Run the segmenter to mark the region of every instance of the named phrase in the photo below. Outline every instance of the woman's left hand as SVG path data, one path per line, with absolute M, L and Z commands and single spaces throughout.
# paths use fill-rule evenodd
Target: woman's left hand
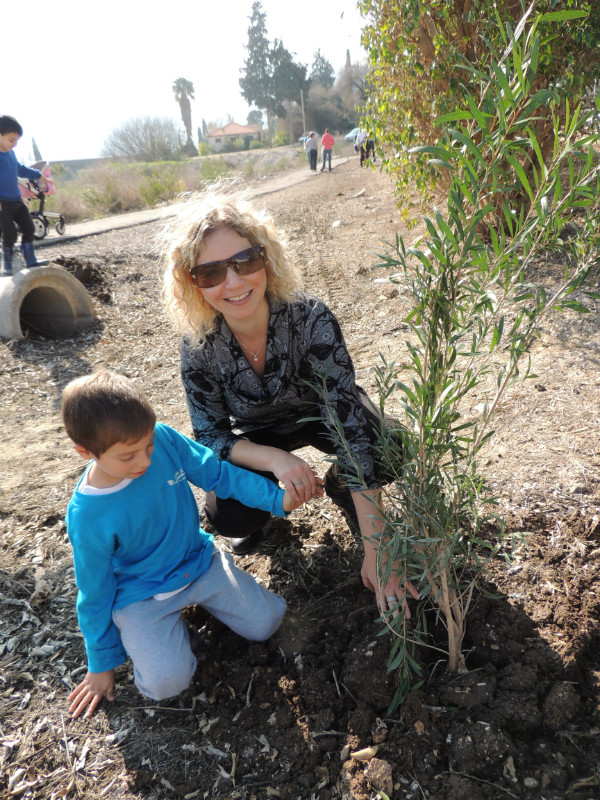
M 395 617 L 398 612 L 397 607 L 399 602 L 402 606 L 407 619 L 411 619 L 411 613 L 406 601 L 406 591 L 417 601 L 419 598 L 419 593 L 410 581 L 402 583 L 400 577 L 397 573 L 397 563 L 393 564 L 390 577 L 385 585 L 379 583 L 377 574 L 376 551 L 370 543 L 365 542 L 365 555 L 361 570 L 361 577 L 365 586 L 375 593 L 377 605 L 381 614 L 388 612 L 395 609 Z
M 364 586 L 375 593 L 377 605 L 381 614 L 396 608 L 395 615 L 398 613 L 397 608 L 399 602 L 403 607 L 407 618 L 411 617 L 410 610 L 406 602 L 406 593 L 410 594 L 415 600 L 419 600 L 419 594 L 410 581 L 403 582 L 398 572 L 398 564 L 393 563 L 388 581 L 383 585 L 378 578 L 377 561 L 378 540 L 372 538 L 383 531 L 383 513 L 381 507 L 380 491 L 376 490 L 371 490 L 360 493 L 353 493 L 353 497 L 361 530 L 365 555 L 361 570 L 361 576 Z

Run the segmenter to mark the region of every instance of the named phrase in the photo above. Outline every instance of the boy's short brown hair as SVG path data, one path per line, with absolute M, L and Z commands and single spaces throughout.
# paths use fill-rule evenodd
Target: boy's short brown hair
M 97 458 L 118 442 L 127 443 L 138 441 L 155 427 L 156 415 L 144 393 L 134 382 L 122 375 L 106 370 L 101 370 L 95 373 L 78 378 L 70 382 L 63 391 L 62 404 L 62 418 L 67 433 L 74 443 L 82 446 Z

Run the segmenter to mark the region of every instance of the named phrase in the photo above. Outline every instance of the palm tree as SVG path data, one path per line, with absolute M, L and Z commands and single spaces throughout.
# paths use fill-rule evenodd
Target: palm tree
M 190 98 L 194 100 L 194 87 L 192 82 L 182 77 L 174 81 L 172 86 L 175 98 L 179 105 L 182 119 L 186 131 L 187 137 L 186 148 L 195 148 L 192 139 L 192 120 Z

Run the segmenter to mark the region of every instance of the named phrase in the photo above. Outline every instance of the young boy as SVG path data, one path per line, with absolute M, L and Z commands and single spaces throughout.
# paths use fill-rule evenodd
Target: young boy
M 42 266 L 50 262 L 47 260 L 37 260 L 34 251 L 34 225 L 27 206 L 22 200 L 17 177 L 23 177 L 35 182 L 42 178 L 42 173 L 17 161 L 13 150 L 23 133 L 23 129 L 16 119 L 7 115 L 0 115 L 0 224 L 3 242 L 3 261 L 1 275 L 6 276 L 12 275 L 13 248 L 17 238 L 17 225 L 22 233 L 21 251 L 28 268 Z
M 67 531 L 73 547 L 78 596 L 77 609 L 87 653 L 89 672 L 69 696 L 71 716 L 91 715 L 103 696 L 114 700 L 114 668 L 131 656 L 136 684 L 143 694 L 157 701 L 178 694 L 189 686 L 197 666 L 181 611 L 187 606 L 197 603 L 248 640 L 264 641 L 276 631 L 287 608 L 284 599 L 260 586 L 250 575 L 234 566 L 231 556 L 213 547 L 213 537 L 200 528 L 198 509 L 188 481 L 204 489 L 283 516 L 299 504 L 269 479 L 217 459 L 212 451 L 182 435 L 166 425 L 156 423 L 154 411 L 140 389 L 127 378 L 106 370 L 71 381 L 64 390 L 62 409 L 64 425 L 78 455 L 91 460 L 77 486 L 67 509 Z

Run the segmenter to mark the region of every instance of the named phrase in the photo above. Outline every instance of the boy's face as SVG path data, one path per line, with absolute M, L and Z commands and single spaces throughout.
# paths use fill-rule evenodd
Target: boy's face
M 15 147 L 20 137 L 16 132 L 11 132 L 4 134 L 0 134 L 0 152 L 7 152 Z
M 93 487 L 100 488 L 106 488 L 116 485 L 126 478 L 134 479 L 142 476 L 150 465 L 154 446 L 154 429 L 136 442 L 117 442 L 98 457 L 79 445 L 75 446 L 76 451 L 85 458 L 93 458 L 95 462 L 90 471 L 88 479 Z

